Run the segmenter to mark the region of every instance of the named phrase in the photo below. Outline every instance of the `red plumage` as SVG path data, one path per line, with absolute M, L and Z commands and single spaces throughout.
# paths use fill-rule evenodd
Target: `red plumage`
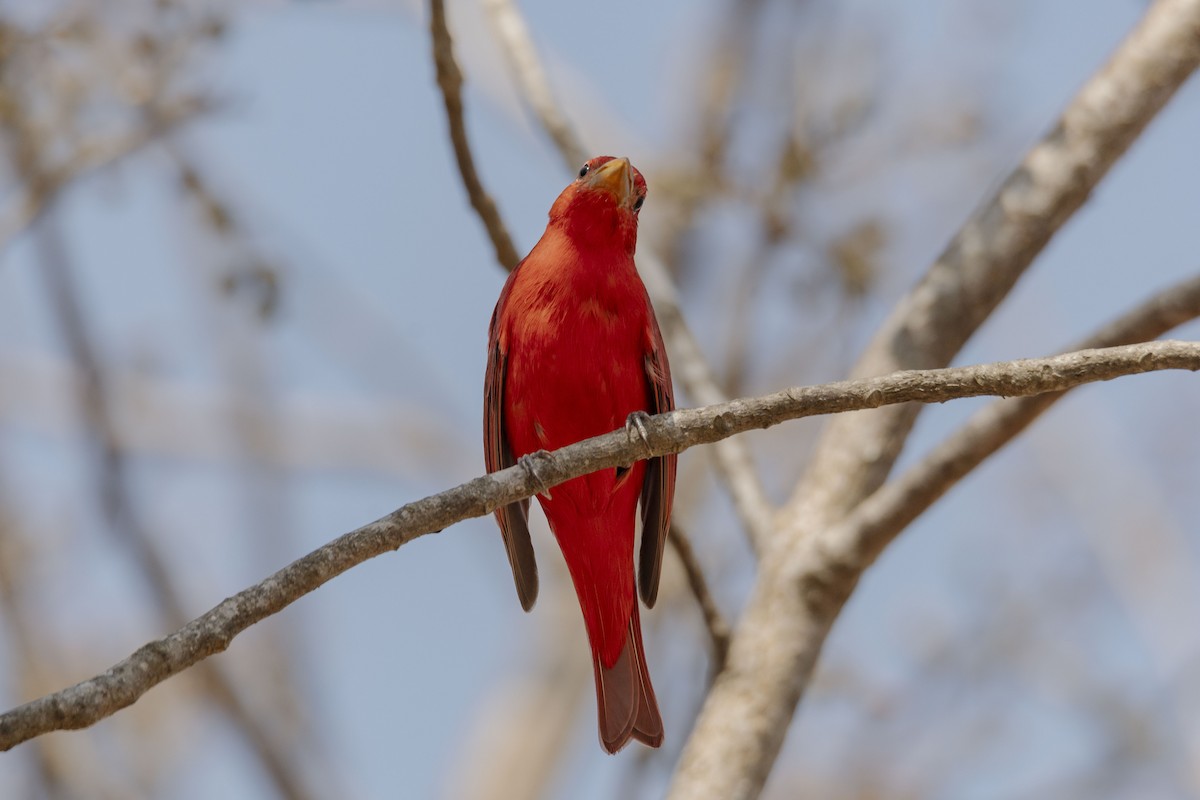
M 600 157 L 590 160 L 552 206 L 545 234 L 506 281 L 491 321 L 485 389 L 484 432 L 487 470 L 497 471 L 536 451 L 553 449 L 622 427 L 632 412 L 660 413 L 674 408 L 669 367 L 657 321 L 634 264 L 638 212 L 647 191 L 643 177 L 625 158 Z M 612 754 L 634 738 L 656 748 L 663 739 L 663 726 L 645 662 L 635 588 L 633 556 L 636 506 L 641 501 L 643 526 L 637 585 L 648 607 L 655 601 L 674 491 L 676 456 L 639 461 L 627 469 L 605 470 L 574 479 L 537 496 L 561 549 L 580 602 L 593 655 L 602 746 Z M 496 511 L 523 608 L 530 609 L 537 597 L 537 571 L 527 525 L 528 500 Z

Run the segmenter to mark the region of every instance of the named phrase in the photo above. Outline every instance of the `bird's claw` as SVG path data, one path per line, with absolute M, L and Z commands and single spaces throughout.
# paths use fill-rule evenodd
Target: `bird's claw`
M 548 499 L 552 499 L 549 483 L 539 472 L 539 463 L 549 459 L 549 453 L 543 449 L 524 455 L 517 459 L 517 464 L 531 476 L 540 495 L 544 496 Z
M 633 411 L 628 417 L 625 426 L 627 435 L 632 441 L 635 437 L 641 441 L 645 448 L 647 456 L 653 455 L 649 439 L 649 433 L 646 423 L 650 420 L 650 416 L 646 411 Z

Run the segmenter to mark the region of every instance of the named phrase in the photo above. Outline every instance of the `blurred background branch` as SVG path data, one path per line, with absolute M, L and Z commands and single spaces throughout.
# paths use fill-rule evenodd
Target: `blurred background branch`
M 967 221 L 919 283 L 897 306 L 851 372 L 857 376 L 885 374 L 896 369 L 945 364 L 988 317 L 1051 238 L 1089 196 L 1093 188 L 1200 63 L 1200 1 L 1161 0 L 1153 5 L 1103 68 L 1075 96 L 1052 131 L 1036 145 L 990 200 Z M 855 577 L 872 558 L 848 565 L 824 550 L 842 520 L 884 483 L 916 420 L 920 406 L 897 406 L 873 414 L 835 419 L 824 433 L 806 473 L 781 516 L 768 561 L 731 644 L 730 673 L 714 686 L 683 756 L 671 791 L 674 797 L 755 798 L 765 784 L 826 635 L 856 581 L 839 574 L 846 569 Z M 778 647 L 779 655 L 763 669 L 763 646 Z

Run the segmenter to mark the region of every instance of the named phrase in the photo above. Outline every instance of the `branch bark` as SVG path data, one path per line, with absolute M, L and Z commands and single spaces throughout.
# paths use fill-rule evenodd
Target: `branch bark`
M 729 625 L 708 588 L 708 584 L 689 537 L 673 522 L 668 538 L 668 542 L 680 560 L 686 576 L 689 587 L 696 600 L 702 614 L 712 647 L 712 672 L 714 676 L 723 670 L 732 633 Z
M 486 515 L 498 506 L 518 501 L 545 488 L 588 473 L 719 441 L 748 430 L 766 428 L 791 419 L 910 402 L 941 402 L 955 398 L 986 395 L 1025 396 L 1068 389 L 1087 383 L 1163 369 L 1200 370 L 1200 343 L 1166 341 L 1071 353 L 1053 357 L 948 369 L 900 372 L 881 377 L 784 390 L 770 395 L 657 415 L 647 422 L 648 441 L 632 438 L 622 429 L 562 448 L 540 462 L 538 479 L 518 465 L 409 504 L 306 555 L 256 585 L 234 595 L 166 637 L 150 642 L 104 673 L 0 715 L 0 751 L 51 731 L 84 728 L 131 704 L 153 686 L 208 657 L 226 649 L 238 634 L 360 563 L 467 518 Z M 788 637 L 784 642 L 803 642 L 803 637 Z M 727 669 L 715 686 L 726 683 Z
M 865 569 L 895 536 L 985 460 L 1015 438 L 1063 396 L 1062 391 L 993 403 L 975 415 L 957 431 L 906 472 L 879 489 L 826 536 L 830 557 L 858 571 Z M 1080 343 L 1079 349 L 1107 348 L 1155 338 L 1186 322 L 1200 317 L 1200 275 L 1162 291 Z
M 483 4 L 490 17 L 497 36 L 508 59 L 522 96 L 562 157 L 568 171 L 575 171 L 589 156 L 572 125 L 555 101 L 546 73 L 541 64 L 525 21 L 513 0 L 483 0 Z
M 1065 110 L 1055 128 L 1032 149 L 994 195 L 962 227 L 913 290 L 899 304 L 865 350 L 851 375 L 877 375 L 897 370 L 945 366 L 998 305 L 1053 236 L 1084 203 L 1101 179 L 1200 63 L 1200 0 L 1158 0 L 1099 72 L 1089 80 Z M 785 528 L 780 538 L 786 544 L 825 528 L 882 484 L 894 463 L 919 412 L 919 407 L 897 407 L 877 414 L 833 421 L 820 439 L 805 477 L 777 521 Z
M 1063 395 L 1061 391 L 996 402 L 979 413 L 903 475 L 876 491 L 839 524 L 805 541 L 779 564 L 773 582 L 759 581 L 732 643 L 727 669 L 710 696 L 684 758 L 695 758 L 716 743 L 756 736 L 757 746 L 724 753 L 745 777 L 761 763 L 761 741 L 771 735 L 784 736 L 795 708 L 809 683 L 828 632 L 863 572 L 895 537 L 972 470 L 1014 438 Z M 1084 346 L 1111 347 L 1125 341 L 1156 337 L 1200 315 L 1200 276 L 1166 289 L 1087 339 Z M 681 760 L 679 774 L 691 780 L 705 767 Z M 786 699 L 763 691 L 764 677 L 776 677 L 769 686 L 786 686 Z M 678 781 L 672 791 L 689 791 L 686 781 Z M 744 720 L 751 714 L 758 724 L 748 729 Z M 743 782 L 739 791 L 756 791 Z M 774 726 L 767 734 L 758 726 Z
M 1200 0 L 1157 0 L 1106 65 L 1073 99 L 1054 130 L 1036 146 L 990 200 L 965 224 L 942 255 L 879 331 L 855 368 L 854 375 L 877 374 L 901 368 L 938 366 L 947 363 L 1005 296 L 1039 252 L 1086 199 L 1111 166 L 1200 63 Z M 809 468 L 787 507 L 780 513 L 755 589 L 733 639 L 727 671 L 716 682 L 679 764 L 669 798 L 757 798 L 776 759 L 825 634 L 858 576 L 827 554 L 829 532 L 886 480 L 920 410 L 914 406 L 896 408 L 834 420 L 826 427 Z
M 495 249 L 497 260 L 510 273 L 520 261 L 520 257 L 492 199 L 483 186 L 478 174 L 470 148 L 465 126 L 462 98 L 463 79 L 453 55 L 452 40 L 446 21 L 444 0 L 430 0 L 430 27 L 436 78 L 441 91 L 448 120 L 449 131 L 457 164 L 472 207 L 480 218 Z

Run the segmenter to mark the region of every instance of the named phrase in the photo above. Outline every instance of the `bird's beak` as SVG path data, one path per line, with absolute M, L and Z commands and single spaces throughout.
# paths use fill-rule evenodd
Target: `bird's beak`
M 610 193 L 615 199 L 619 206 L 631 206 L 634 201 L 635 191 L 631 164 L 627 157 L 620 157 L 607 162 L 590 173 L 589 178 L 590 185 L 597 189 Z

